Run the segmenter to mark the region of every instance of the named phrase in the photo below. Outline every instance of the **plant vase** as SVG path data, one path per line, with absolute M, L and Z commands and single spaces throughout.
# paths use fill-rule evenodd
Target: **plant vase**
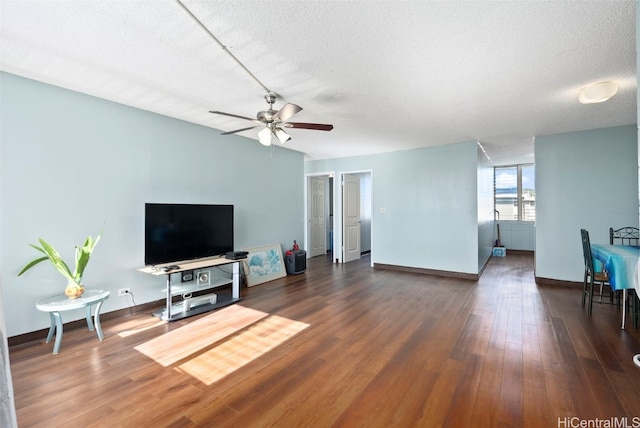
M 81 284 L 71 281 L 69 281 L 65 289 L 65 295 L 70 299 L 76 299 L 80 297 L 81 297 L 85 290 L 85 287 Z

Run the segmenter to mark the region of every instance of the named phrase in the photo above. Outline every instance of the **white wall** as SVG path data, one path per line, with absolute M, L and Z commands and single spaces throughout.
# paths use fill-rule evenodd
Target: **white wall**
M 579 231 L 582 227 L 590 231 L 591 243 L 609 243 L 609 227 L 638 226 L 638 146 L 636 125 L 537 137 L 535 147 L 536 171 L 536 277 L 570 281 L 582 281 L 583 271 L 583 258 Z
M 275 243 L 289 247 L 295 238 L 303 246 L 304 210 L 303 183 L 291 177 L 303 177 L 303 154 L 277 147 L 267 148 L 252 140 L 236 136 L 220 136 L 218 131 L 7 74 L 2 72 L 0 89 L 2 128 L 0 132 L 0 258 L 2 262 L 1 279 L 8 335 L 12 336 L 49 327 L 48 314 L 35 310 L 35 302 L 43 297 L 63 292 L 66 281 L 51 266 L 42 264 L 21 277 L 16 276 L 20 268 L 37 254 L 28 245 L 41 237 L 51 242 L 73 264 L 73 247 L 104 226 L 104 234 L 87 269 L 84 280 L 86 287 L 108 289 L 113 293 L 103 306 L 104 313 L 131 305 L 130 298 L 116 296 L 117 288 L 130 287 L 138 304 L 163 299 L 164 281 L 137 271 L 143 264 L 144 242 L 144 202 L 235 204 L 235 245 L 237 249 Z M 83 318 L 82 310 L 63 314 L 64 322 Z
M 373 232 L 372 255 L 374 263 L 478 274 L 478 228 L 477 143 L 471 142 L 373 155 L 305 162 L 305 174 L 334 170 L 338 174 L 344 171 L 373 170 L 372 216 Z
M 501 220 L 495 222 L 500 225 L 500 230 L 501 244 L 508 249 L 516 250 L 531 251 L 535 251 L 535 222 L 526 222 Z

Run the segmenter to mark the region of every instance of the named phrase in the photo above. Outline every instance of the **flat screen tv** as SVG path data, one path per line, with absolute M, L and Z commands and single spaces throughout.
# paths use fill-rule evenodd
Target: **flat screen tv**
M 229 205 L 145 203 L 145 265 L 153 265 L 222 255 L 234 250 L 234 205 Z

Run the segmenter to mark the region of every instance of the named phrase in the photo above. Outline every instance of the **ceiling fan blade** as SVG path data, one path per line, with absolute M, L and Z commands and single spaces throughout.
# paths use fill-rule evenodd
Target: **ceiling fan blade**
M 294 128 L 307 129 L 316 130 L 329 131 L 333 129 L 333 125 L 329 124 L 306 123 L 294 122 L 288 122 L 281 125 L 288 128 Z
M 283 122 L 298 112 L 303 109 L 299 106 L 294 104 L 288 103 L 281 108 L 274 116 L 274 120 L 279 120 L 277 121 Z
M 248 127 L 231 131 L 221 133 L 221 135 L 226 135 L 233 134 L 256 128 L 260 126 L 261 125 L 257 125 L 249 127 Z
M 251 118 L 244 116 L 234 114 L 230 113 L 223 112 L 217 111 L 209 111 L 209 113 L 217 114 L 227 116 L 243 119 L 253 121 L 255 121 L 260 122 L 255 119 L 256 118 Z

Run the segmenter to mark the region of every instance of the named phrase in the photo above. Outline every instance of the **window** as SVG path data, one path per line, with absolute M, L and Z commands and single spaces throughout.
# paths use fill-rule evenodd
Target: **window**
M 496 219 L 503 220 L 528 221 L 535 221 L 535 166 L 531 164 L 529 165 L 519 165 L 504 167 L 498 167 L 494 168 L 494 207 L 496 211 Z

